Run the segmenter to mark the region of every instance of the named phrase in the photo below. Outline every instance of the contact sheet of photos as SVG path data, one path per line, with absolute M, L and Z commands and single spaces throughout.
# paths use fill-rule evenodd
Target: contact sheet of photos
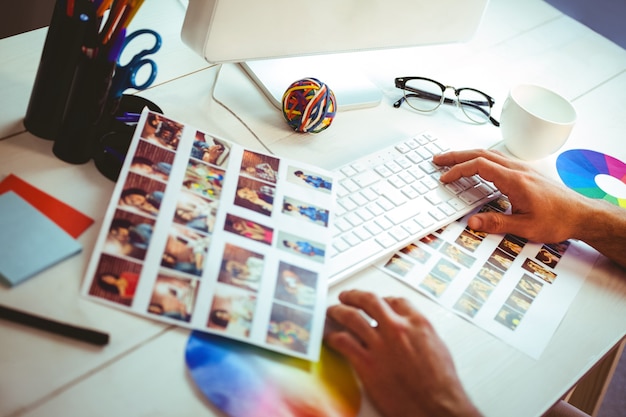
M 327 278 L 325 274 L 326 246 L 330 239 L 334 195 L 331 174 L 319 168 L 253 151 L 153 112 L 145 111 L 141 117 L 117 183 L 87 270 L 81 293 L 88 298 L 169 323 L 217 334 L 294 356 L 316 361 L 319 357 L 326 308 Z
M 592 266 L 597 254 L 587 246 L 579 242 L 569 241 L 553 244 L 543 244 L 533 243 L 513 235 L 486 234 L 470 229 L 466 223 L 471 214 L 400 250 L 389 259 L 376 266 L 414 288 L 464 318 L 472 322 L 534 358 L 539 357 L 558 326 Z M 501 197 L 476 210 L 510 213 L 510 204 L 505 197 Z

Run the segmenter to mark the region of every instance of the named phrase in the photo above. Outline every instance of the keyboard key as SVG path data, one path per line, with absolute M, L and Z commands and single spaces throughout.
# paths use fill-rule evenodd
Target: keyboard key
M 350 177 L 356 174 L 358 172 L 351 166 L 345 166 L 340 169 L 340 172 L 344 174 L 346 177 Z
M 398 177 L 400 177 L 406 184 L 410 184 L 415 181 L 415 179 L 411 174 L 406 171 L 401 171 L 403 172 L 398 173 Z
M 430 177 L 426 177 L 421 180 L 421 181 L 428 189 L 433 190 L 439 188 L 440 184 L 441 183 L 435 180 Z
M 453 216 L 456 212 L 456 211 L 451 205 L 446 202 L 438 206 L 438 208 L 442 211 L 443 211 L 446 216 Z
M 359 207 L 361 207 L 365 205 L 368 201 L 363 195 L 359 193 L 354 193 L 356 194 L 352 194 L 349 198 L 351 198 L 354 203 Z
M 420 145 L 415 139 L 411 139 L 405 142 L 405 144 L 411 149 L 415 149 L 419 147 Z
M 403 158 L 396 158 L 394 162 L 400 166 L 404 171 L 412 166 L 412 164 L 407 158 L 401 157 Z
M 370 202 L 375 200 L 378 196 L 374 191 L 369 188 L 368 188 L 361 190 L 361 195 L 362 195 Z
M 365 221 L 371 220 L 374 217 L 372 213 L 364 207 L 360 207 L 360 208 L 356 210 L 356 214 L 362 219 Z
M 432 155 L 436 155 L 440 153 L 441 153 L 442 150 L 439 148 L 435 142 L 428 143 L 430 144 L 425 145 L 425 147 Z
M 400 143 L 396 145 L 395 144 L 395 149 L 399 152 L 404 154 L 405 153 L 409 152 L 411 148 L 405 143 Z
M 421 169 L 417 167 L 414 167 L 407 170 L 412 176 L 419 180 L 420 179 L 424 177 L 424 173 Z
M 393 209 L 395 206 L 392 202 L 385 197 L 381 197 L 375 202 L 385 211 L 387 211 Z
M 464 202 L 469 205 L 470 205 L 484 198 L 485 196 L 480 190 L 475 188 L 472 188 L 465 191 L 459 195 L 459 198 Z
M 360 172 L 365 171 L 370 169 L 370 165 L 369 164 L 365 164 L 357 161 L 358 162 L 354 162 L 351 164 L 352 168 L 358 172 Z
M 342 206 L 346 211 L 350 211 L 354 210 L 358 207 L 356 203 L 349 197 L 347 197 L 340 200 L 339 201 L 340 206 Z
M 410 220 L 402 224 L 402 227 L 411 235 L 416 235 L 420 233 L 423 229 L 417 222 L 413 220 Z
M 388 182 L 392 184 L 395 188 L 399 189 L 406 185 L 406 183 L 401 177 L 397 176 L 393 176 L 393 177 L 388 178 Z
M 419 155 L 424 159 L 428 159 L 432 158 L 433 154 L 428 150 L 426 146 L 419 148 L 416 150 Z
M 421 195 L 422 195 L 428 192 L 430 190 L 421 182 L 417 182 L 411 185 L 411 187 Z
M 412 187 L 404 187 L 402 190 L 402 192 L 405 196 L 411 200 L 413 200 L 420 196 L 420 193 L 417 191 Z
M 375 219 L 376 224 L 384 230 L 386 230 L 392 227 L 393 225 L 386 217 L 382 216 Z
M 337 185 L 337 196 L 341 198 L 347 196 L 350 192 L 350 191 L 340 183 L 338 184 Z
M 346 234 L 341 237 L 347 242 L 347 244 L 351 246 L 355 246 L 362 242 L 362 240 L 352 232 L 350 232 Z
M 383 232 L 383 233 L 377 236 L 376 235 L 375 241 L 377 242 L 384 247 L 390 247 L 396 243 L 396 240 L 392 237 L 386 232 Z
M 444 200 L 442 200 L 440 195 L 434 191 L 426 194 L 425 197 L 431 204 L 436 205 L 440 204 Z
M 338 228 L 341 232 L 345 232 L 351 229 L 352 227 L 349 223 L 345 218 L 337 218 L 334 223 L 336 228 Z
M 444 213 L 437 208 L 433 208 L 427 212 L 434 218 L 439 221 L 444 220 L 446 217 Z
M 419 167 L 427 174 L 431 174 L 437 171 L 438 167 L 435 165 L 429 160 L 423 162 L 419 164 Z
M 388 177 L 394 173 L 388 168 L 384 165 L 380 165 L 373 169 L 384 178 Z
M 340 238 L 338 239 L 334 239 L 332 243 L 332 245 L 338 252 L 342 252 L 350 248 L 351 247 L 344 239 Z
M 374 172 L 370 171 L 365 171 L 353 176 L 352 180 L 362 188 L 368 187 L 369 186 L 380 180 L 380 176 Z
M 453 198 L 448 201 L 448 204 L 458 211 L 464 210 L 467 206 L 464 202 L 457 198 Z
M 363 219 L 356 214 L 355 212 L 353 212 L 346 214 L 347 215 L 343 218 L 346 219 L 352 226 L 357 226 L 363 223 Z
M 362 240 L 364 241 L 372 237 L 372 234 L 364 227 L 360 226 L 354 230 L 354 234 Z
M 347 189 L 350 193 L 357 191 L 359 188 L 359 187 L 354 181 L 349 178 L 347 178 L 341 182 L 341 185 Z
M 371 203 L 366 206 L 367 209 L 375 216 L 379 216 L 383 214 L 385 210 L 376 202 L 375 203 Z
M 402 169 L 402 168 L 399 164 L 394 161 L 389 161 L 391 162 L 387 162 L 385 165 L 391 172 L 396 173 L 400 172 Z
M 364 224 L 365 229 L 366 229 L 373 235 L 377 235 L 383 232 L 383 229 L 379 226 L 373 221 L 371 221 Z
M 393 228 L 389 231 L 389 235 L 391 236 L 398 241 L 400 241 L 408 238 L 409 237 L 409 233 L 403 228 L 399 226 Z
M 418 201 L 416 201 L 393 209 L 385 213 L 384 216 L 385 217 L 394 224 L 399 224 L 417 215 L 420 211 L 420 205 Z
M 419 213 L 415 220 L 425 229 L 426 229 L 434 224 L 434 221 L 432 217 L 427 213 Z
M 480 183 L 476 188 L 478 190 L 485 196 L 488 196 L 492 194 L 493 192 L 493 190 L 488 185 Z

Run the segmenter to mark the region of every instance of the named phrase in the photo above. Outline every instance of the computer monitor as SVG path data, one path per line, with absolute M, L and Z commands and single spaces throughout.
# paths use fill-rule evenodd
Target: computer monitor
M 273 104 L 280 108 L 283 93 L 292 82 L 305 77 L 315 77 L 327 83 L 335 93 L 339 110 L 375 105 L 381 101 L 382 93 L 355 68 L 350 68 L 346 54 L 362 51 L 430 45 L 466 41 L 473 36 L 482 19 L 488 0 L 324 0 L 306 1 L 280 0 L 189 0 L 181 35 L 183 42 L 211 63 L 239 63 L 268 97 Z

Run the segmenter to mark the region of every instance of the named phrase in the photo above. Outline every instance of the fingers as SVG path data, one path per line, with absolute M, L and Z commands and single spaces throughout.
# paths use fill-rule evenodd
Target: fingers
M 371 325 L 361 313 L 359 309 L 351 306 L 340 304 L 328 308 L 326 316 L 335 322 L 334 332 L 343 332 L 347 331 L 357 339 L 359 343 L 365 346 L 370 346 L 373 342 L 376 336 L 374 328 Z
M 324 335 L 324 341 L 332 348 L 347 358 L 354 366 L 359 362 L 367 361 L 367 351 L 366 351 L 362 341 L 357 338 L 346 328 L 336 324 L 326 331 Z M 329 317 L 327 320 L 335 320 Z
M 358 290 L 349 290 L 341 293 L 339 297 L 340 301 L 344 304 L 361 310 L 378 323 L 382 323 L 388 321 L 391 310 L 388 303 L 384 302 L 383 299 L 370 292 Z M 364 320 L 366 319 L 362 316 L 361 316 Z
M 473 216 L 468 219 L 468 226 L 469 228 L 483 232 L 497 234 L 509 233 L 521 236 L 525 235 L 529 229 L 528 224 L 533 221 L 527 218 L 525 214 L 507 215 L 499 213 L 486 212 L 488 213 L 480 213 Z
M 456 151 L 452 151 L 436 155 L 432 158 L 434 163 L 441 166 L 452 166 L 479 158 L 484 158 L 492 161 L 504 166 L 509 166 L 517 163 L 497 151 L 493 151 L 484 149 L 472 149 L 474 150 Z
M 402 316 L 406 316 L 417 311 L 414 307 L 407 299 L 399 297 L 383 297 L 384 301 L 388 304 L 395 313 Z
M 441 181 L 445 183 L 455 181 L 462 177 L 470 177 L 477 174 L 482 178 L 486 180 L 495 183 L 503 192 L 502 187 L 506 187 L 513 178 L 512 171 L 526 171 L 530 169 L 527 165 L 510 159 L 498 152 L 478 149 L 476 150 L 450 152 L 433 156 L 433 162 L 438 165 L 451 167 L 448 171 L 441 176 Z
M 510 191 L 515 191 L 516 184 L 519 184 L 520 179 L 520 175 L 525 168 L 520 169 L 509 167 L 493 160 L 480 157 L 468 161 L 460 163 L 451 167 L 448 171 L 441 175 L 440 180 L 445 183 L 452 182 L 464 177 L 470 177 L 477 175 L 485 180 L 493 183 L 503 194 L 508 195 Z
M 370 292 L 355 290 L 341 292 L 339 298 L 342 304 L 330 307 L 327 312 L 327 316 L 337 324 L 344 330 L 349 332 L 365 346 L 372 346 L 378 337 L 376 330 L 376 326 L 384 325 L 393 319 L 392 315 L 396 312 L 396 314 L 402 314 L 411 307 L 399 299 L 391 298 L 383 299 Z M 375 323 L 370 322 L 365 315 L 369 316 Z

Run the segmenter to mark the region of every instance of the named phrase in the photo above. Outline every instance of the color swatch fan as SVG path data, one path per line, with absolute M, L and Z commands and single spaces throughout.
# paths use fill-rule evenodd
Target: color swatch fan
M 561 153 L 556 162 L 557 171 L 562 180 L 567 186 L 585 196 L 597 199 L 603 199 L 626 209 L 626 164 L 613 157 L 596 151 L 580 149 L 575 149 Z
M 314 363 L 210 334 L 195 331 L 190 334 L 186 348 L 186 362 L 192 378 L 202 393 L 218 408 L 231 417 L 267 416 L 294 417 L 326 416 L 333 417 L 355 417 L 359 409 L 361 394 L 350 367 L 340 356 L 322 346 L 320 361 Z

